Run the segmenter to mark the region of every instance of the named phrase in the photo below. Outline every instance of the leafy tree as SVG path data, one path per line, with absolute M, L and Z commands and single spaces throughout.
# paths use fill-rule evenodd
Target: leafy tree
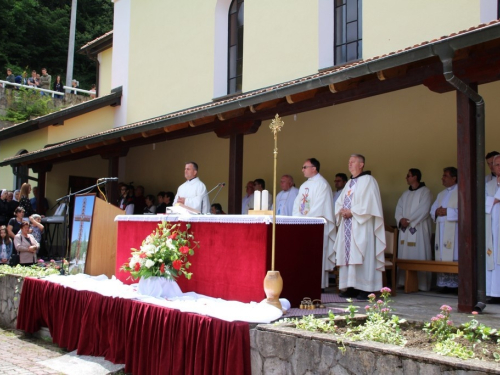
M 4 75 L 6 67 L 11 67 L 15 75 L 21 74 L 26 69 L 29 77 L 32 68 L 40 72 L 42 67 L 46 67 L 54 82 L 56 76 L 60 74 L 64 83 L 66 75 L 67 57 L 71 4 L 68 0 L 0 0 L 0 8 L 2 12 L 2 20 L 0 28 L 0 66 Z M 108 0 L 78 0 L 75 45 L 76 51 L 88 42 L 112 29 L 113 21 L 113 3 Z M 89 60 L 87 56 L 75 53 L 74 68 L 74 78 L 78 80 L 81 88 L 89 88 L 96 80 L 96 63 Z

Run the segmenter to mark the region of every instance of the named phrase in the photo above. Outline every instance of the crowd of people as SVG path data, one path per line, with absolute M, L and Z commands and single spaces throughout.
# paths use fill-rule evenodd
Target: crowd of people
M 52 90 L 57 92 L 64 93 L 64 85 L 61 78 L 61 75 L 57 75 L 54 81 L 52 81 L 52 76 L 48 73 L 46 68 L 41 68 L 41 75 L 36 70 L 32 70 L 30 78 L 26 71 L 19 75 L 15 76 L 11 68 L 7 68 L 6 72 L 7 74 L 5 81 L 12 83 L 21 84 L 33 88 L 38 88 L 48 90 Z M 78 95 L 79 83 L 76 79 L 72 79 L 71 84 L 72 89 L 69 93 Z M 93 83 L 90 89 L 90 98 L 96 98 L 96 85 Z M 19 89 L 19 86 L 16 86 L 5 84 L 5 89 Z M 56 95 L 53 96 L 57 99 L 63 98 L 63 95 Z M 40 95 L 51 95 L 43 91 L 40 91 Z M 1 82 L 0 87 L 2 87 Z
M 42 216 L 36 213 L 37 205 L 36 188 L 33 189 L 34 197 L 30 199 L 30 195 L 32 191 L 30 183 L 23 183 L 20 190 L 10 191 L 3 189 L 0 198 L 0 264 L 8 264 L 12 266 L 19 264 L 24 265 L 32 265 L 36 263 L 44 230 L 42 223 Z

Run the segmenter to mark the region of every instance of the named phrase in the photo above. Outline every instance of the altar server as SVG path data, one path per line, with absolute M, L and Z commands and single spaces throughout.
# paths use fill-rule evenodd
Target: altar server
M 286 174 L 281 177 L 280 182 L 281 191 L 276 198 L 276 214 L 279 215 L 291 216 L 293 212 L 293 207 L 296 196 L 297 197 L 299 190 L 294 185 L 294 181 L 292 176 Z
M 398 258 L 402 259 L 425 260 L 432 260 L 431 231 L 431 218 L 429 213 L 432 202 L 432 195 L 430 191 L 421 180 L 421 170 L 413 168 L 407 172 L 406 179 L 409 189 L 403 193 L 398 202 L 395 215 L 399 230 Z M 432 274 L 428 272 L 418 272 L 418 290 L 429 291 Z M 405 275 L 405 270 L 399 270 L 399 285 L 404 285 Z
M 333 196 L 331 187 L 324 177 L 320 176 L 320 162 L 314 158 L 305 160 L 302 169 L 304 176 L 309 179 L 301 185 L 297 196 L 295 199 L 293 209 L 293 216 L 322 217 L 327 221 L 324 228 L 323 246 L 322 279 L 322 289 L 329 287 L 328 271 L 334 269 L 334 263 L 329 260 L 330 254 L 331 256 L 336 233 L 335 222 L 333 211 Z
M 486 174 L 485 179 L 485 183 L 487 183 L 492 180 L 496 178 L 497 174 L 496 176 L 493 165 L 493 160 L 495 156 L 500 155 L 500 153 L 496 151 L 491 151 L 486 155 L 485 159 L 491 173 Z
M 185 169 L 184 174 L 187 181 L 180 186 L 179 187 L 174 200 L 174 205 L 177 203 L 181 203 L 200 212 L 205 214 L 210 212 L 210 204 L 205 184 L 197 177 L 198 171 L 198 165 L 194 162 L 189 162 L 185 164 Z
M 443 169 L 442 182 L 446 189 L 439 193 L 436 200 L 433 204 L 430 211 L 431 217 L 436 222 L 435 249 L 435 260 L 440 261 L 458 261 L 458 191 L 457 187 L 458 173 L 456 167 L 448 167 Z M 447 273 L 437 273 L 437 286 L 442 288 L 442 292 L 449 291 L 448 287 L 454 289 L 458 288 L 458 275 Z
M 493 171 L 496 177 L 486 184 L 486 273 L 486 295 L 492 298 L 491 302 L 499 303 L 500 299 L 500 250 L 499 248 L 500 226 L 500 155 L 493 157 Z
M 349 160 L 349 170 L 352 175 L 335 204 L 335 218 L 339 225 L 337 239 L 335 243 L 332 259 L 339 268 L 339 288 L 347 290 L 342 294 L 349 297 L 355 297 L 362 300 L 366 300 L 369 294 L 382 288 L 382 273 L 384 269 L 384 251 L 386 246 L 385 231 L 382 206 L 379 188 L 376 180 L 371 176 L 369 171 L 364 172 L 365 160 L 364 156 L 359 154 L 352 154 Z

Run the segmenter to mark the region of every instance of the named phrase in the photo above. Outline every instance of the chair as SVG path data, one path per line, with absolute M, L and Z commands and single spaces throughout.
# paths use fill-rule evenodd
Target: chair
M 397 271 L 396 264 L 397 260 L 398 238 L 398 229 L 387 225 L 385 225 L 386 244 L 386 248 L 384 252 L 385 258 L 385 270 L 383 273 L 383 286 L 387 286 L 387 278 L 386 273 L 389 269 L 391 272 L 391 285 L 392 295 L 395 296 L 397 287 L 396 280 Z

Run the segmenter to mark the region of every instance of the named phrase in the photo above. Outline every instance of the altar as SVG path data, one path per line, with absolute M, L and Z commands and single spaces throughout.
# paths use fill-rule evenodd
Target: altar
M 132 248 L 139 248 L 144 238 L 154 230 L 159 222 L 166 221 L 183 225 L 191 223 L 190 231 L 200 243 L 200 248 L 195 250 L 195 254 L 191 259 L 192 265 L 189 270 L 193 275 L 190 281 L 180 276 L 178 283 L 183 292 L 195 292 L 213 297 L 244 302 L 259 302 L 266 297 L 263 290 L 263 281 L 267 271 L 271 269 L 272 216 L 266 215 L 126 215 L 118 215 L 115 219 L 118 223 L 116 262 L 115 276 L 125 283 L 133 283 L 129 273 L 120 270 L 121 266 L 128 261 Z M 302 218 L 283 216 L 277 216 L 275 253 L 275 269 L 279 271 L 283 279 L 284 285 L 281 297 L 289 300 L 292 306 L 297 307 L 304 297 L 321 298 L 321 290 L 323 231 L 325 220 L 321 218 Z

